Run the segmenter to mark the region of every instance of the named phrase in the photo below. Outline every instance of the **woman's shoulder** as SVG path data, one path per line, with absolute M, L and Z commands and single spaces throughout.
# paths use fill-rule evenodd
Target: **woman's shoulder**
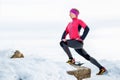
M 76 19 L 78 20 L 76 21 L 83 22 L 83 20 L 81 19 Z

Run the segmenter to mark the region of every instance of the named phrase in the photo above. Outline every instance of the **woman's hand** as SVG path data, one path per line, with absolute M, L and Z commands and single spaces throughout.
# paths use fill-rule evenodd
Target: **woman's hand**
M 67 40 L 66 39 L 62 39 L 62 41 L 66 42 Z

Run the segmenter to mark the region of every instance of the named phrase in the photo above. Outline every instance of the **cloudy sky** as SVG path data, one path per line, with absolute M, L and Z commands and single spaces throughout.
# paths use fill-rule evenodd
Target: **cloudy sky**
M 57 21 L 55 20 L 61 21 L 66 19 L 67 17 L 68 19 L 69 10 L 74 7 L 80 10 L 81 16 L 81 17 L 88 18 L 93 18 L 93 19 L 97 17 L 102 18 L 106 17 L 107 18 L 120 17 L 119 2 L 118 2 L 119 0 L 87 0 L 55 0 L 0 0 L 0 15 L 1 19 L 0 20 L 3 22 L 12 22 L 19 21 L 23 22 L 36 21 Z
M 60 49 L 59 43 L 62 33 L 66 26 L 69 20 L 70 21 L 71 20 L 69 16 L 69 11 L 71 8 L 75 8 L 79 9 L 80 13 L 79 18 L 81 18 L 87 23 L 91 30 L 88 37 L 86 41 L 88 46 L 87 47 L 89 51 L 89 52 L 98 53 L 102 53 L 107 57 L 106 55 L 113 52 L 116 53 L 116 58 L 119 52 L 120 52 L 118 48 L 116 48 L 116 45 L 119 46 L 119 42 L 120 38 L 118 37 L 120 33 L 120 27 L 119 29 L 120 23 L 120 9 L 119 0 L 0 0 L 0 48 L 6 49 L 9 48 L 22 50 L 27 49 L 28 51 L 33 49 L 33 47 L 37 54 L 39 51 L 44 53 L 46 52 L 48 56 L 48 52 L 55 53 L 57 52 L 62 53 Z M 114 46 L 114 49 L 110 46 Z M 58 48 L 55 51 L 54 48 Z M 95 51 L 94 49 L 96 49 L 96 52 Z

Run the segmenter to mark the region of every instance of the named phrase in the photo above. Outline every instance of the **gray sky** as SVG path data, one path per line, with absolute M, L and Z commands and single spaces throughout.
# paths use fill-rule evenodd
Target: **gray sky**
M 0 3 L 0 21 L 3 22 L 32 22 L 49 21 L 63 21 L 68 19 L 69 17 L 69 10 L 74 7 L 80 10 L 80 17 L 89 18 L 116 18 L 114 17 L 120 18 L 120 11 L 119 6 L 120 8 L 119 1 L 120 0 L 1 0 Z

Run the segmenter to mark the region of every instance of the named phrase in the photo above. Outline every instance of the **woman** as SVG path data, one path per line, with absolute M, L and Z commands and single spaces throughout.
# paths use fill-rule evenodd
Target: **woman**
M 89 28 L 82 20 L 78 19 L 79 11 L 76 9 L 74 8 L 70 10 L 70 17 L 72 20 L 72 22 L 69 22 L 69 23 L 66 28 L 62 36 L 60 44 L 63 49 L 66 53 L 68 55 L 69 59 L 67 62 L 67 63 L 72 64 L 76 63 L 75 62 L 75 60 L 72 55 L 69 49 L 69 47 L 74 48 L 74 49 L 78 54 L 82 56 L 87 60 L 91 62 L 93 64 L 99 68 L 99 73 L 98 71 L 97 75 L 101 75 L 106 72 L 106 69 L 100 64 L 92 57 L 83 49 L 83 42 L 87 35 L 89 31 Z M 84 30 L 82 35 L 78 34 L 80 33 L 80 29 L 83 28 Z M 66 37 L 68 33 L 70 38 L 69 40 L 66 40 Z

